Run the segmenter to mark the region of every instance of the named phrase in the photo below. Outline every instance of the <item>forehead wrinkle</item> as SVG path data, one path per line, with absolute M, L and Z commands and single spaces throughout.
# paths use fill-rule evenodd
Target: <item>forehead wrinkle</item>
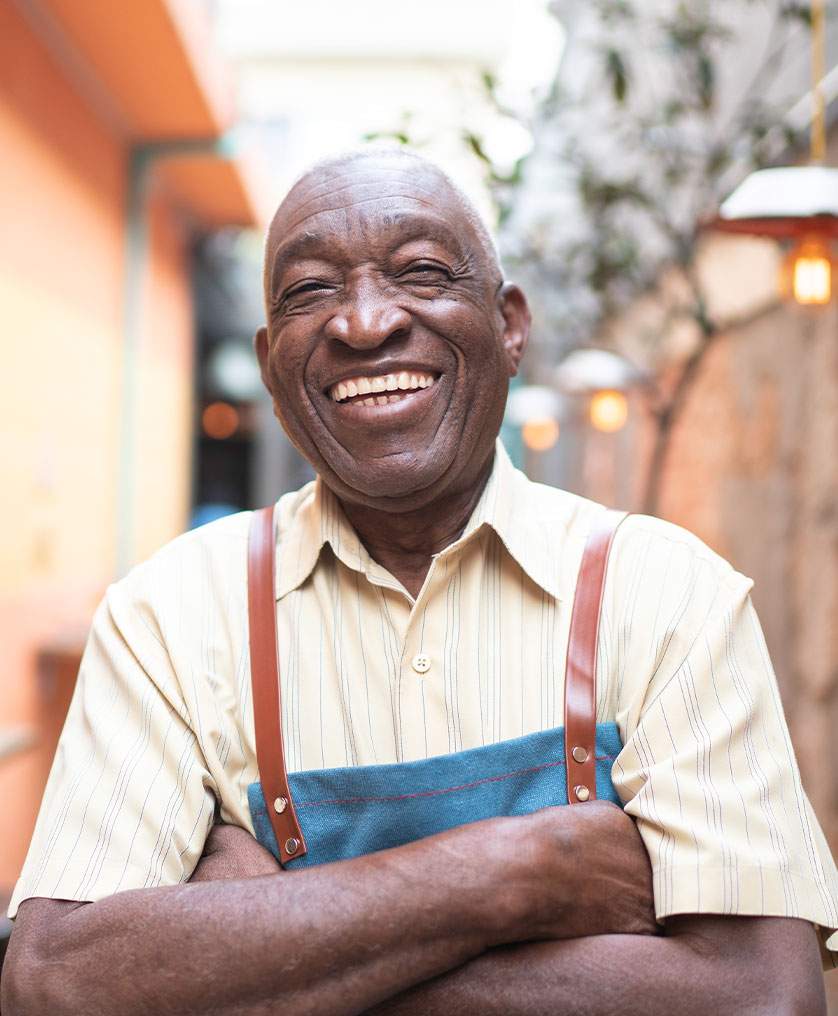
M 368 197 L 362 197 L 352 201 L 351 207 L 372 203 L 383 203 L 396 200 L 412 201 L 430 208 L 435 208 L 438 203 L 438 197 L 432 190 L 425 190 L 421 196 L 417 192 L 406 194 L 397 192 L 385 194 L 378 192 L 372 194 Z M 310 198 L 302 204 L 293 209 L 295 220 L 283 228 L 289 230 L 294 229 L 313 214 L 327 213 L 343 210 L 348 210 L 346 203 L 339 200 L 335 203 L 328 203 L 318 209 L 314 212 L 308 211 L 311 205 L 323 201 L 324 195 L 317 195 Z M 339 199 L 340 195 L 350 188 L 346 187 L 335 191 L 326 192 L 335 199 Z
M 420 179 L 434 176 L 436 184 L 448 185 L 448 181 L 442 174 L 435 172 L 433 167 L 423 167 L 417 172 L 416 166 L 402 168 L 388 164 L 388 171 L 379 175 L 371 174 L 368 164 L 358 164 L 357 169 L 338 172 L 321 172 L 318 183 L 316 173 L 302 178 L 291 191 L 307 186 L 316 194 L 327 192 L 337 184 L 342 189 L 362 184 L 380 187 L 385 179 L 406 181 L 411 187 L 420 187 L 426 191 L 433 188 L 433 183 L 423 184 Z

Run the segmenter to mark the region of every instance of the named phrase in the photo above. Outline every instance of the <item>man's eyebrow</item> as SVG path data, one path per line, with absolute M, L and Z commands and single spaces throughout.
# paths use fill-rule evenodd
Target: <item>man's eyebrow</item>
M 324 241 L 323 235 L 314 232 L 306 231 L 293 239 L 279 245 L 273 255 L 272 269 L 284 261 L 291 261 L 305 256 L 315 249 L 321 246 Z

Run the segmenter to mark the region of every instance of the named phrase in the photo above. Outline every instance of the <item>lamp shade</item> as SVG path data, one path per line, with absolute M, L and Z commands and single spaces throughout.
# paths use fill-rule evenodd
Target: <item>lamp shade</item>
M 540 385 L 519 385 L 510 389 L 506 410 L 506 421 L 514 426 L 522 427 L 531 419 L 546 417 L 551 417 L 558 420 L 562 414 L 561 396 L 551 387 Z
M 730 232 L 769 236 L 779 239 L 795 238 L 804 235 L 816 235 L 826 237 L 838 237 L 838 169 L 820 166 L 800 166 L 765 169 L 752 172 L 720 207 L 718 216 L 712 224 L 714 229 Z
M 572 394 L 587 394 L 601 390 L 625 391 L 633 387 L 643 386 L 648 380 L 647 373 L 618 354 L 607 350 L 594 348 L 585 348 L 572 351 L 555 369 L 553 380 L 560 391 Z

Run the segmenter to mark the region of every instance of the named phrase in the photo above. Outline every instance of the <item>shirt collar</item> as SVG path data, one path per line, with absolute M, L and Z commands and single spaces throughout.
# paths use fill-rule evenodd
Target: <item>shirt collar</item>
M 498 438 L 492 472 L 462 536 L 443 553 L 452 552 L 473 539 L 484 528 L 489 527 L 495 532 L 511 555 L 534 582 L 557 600 L 565 599 L 574 592 L 563 590 L 560 563 L 562 541 L 572 518 L 561 511 L 557 513 L 555 501 L 557 497 L 562 508 L 568 495 L 554 488 L 546 488 L 529 480 L 524 473 L 514 467 L 503 445 Z
M 492 473 L 461 537 L 442 552 L 440 557 L 459 552 L 487 527 L 493 529 L 508 551 L 533 581 L 556 599 L 568 599 L 573 591 L 562 588 L 560 561 L 562 544 L 575 514 L 570 503 L 571 495 L 533 483 L 513 465 L 499 440 L 496 447 Z M 314 569 L 327 543 L 335 556 L 353 570 L 375 577 L 379 583 L 400 588 L 388 573 L 370 557 L 344 513 L 336 497 L 319 478 L 299 490 L 280 499 L 278 512 L 276 596 L 281 598 L 302 584 Z M 567 512 L 561 510 L 563 497 L 568 499 Z M 549 511 L 544 492 L 550 490 Z

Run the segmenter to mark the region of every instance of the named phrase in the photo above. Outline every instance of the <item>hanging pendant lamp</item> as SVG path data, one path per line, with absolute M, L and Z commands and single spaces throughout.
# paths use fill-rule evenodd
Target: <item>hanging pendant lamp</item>
M 721 206 L 712 228 L 719 231 L 764 236 L 791 243 L 790 249 L 784 260 L 781 276 L 782 296 L 793 297 L 800 304 L 818 305 L 829 302 L 838 261 L 834 248 L 838 233 L 838 169 L 823 165 L 826 151 L 826 136 L 823 85 L 825 57 L 824 32 L 824 0 L 812 0 L 812 86 L 813 108 L 811 131 L 811 157 L 809 165 L 763 169 L 751 173 Z

